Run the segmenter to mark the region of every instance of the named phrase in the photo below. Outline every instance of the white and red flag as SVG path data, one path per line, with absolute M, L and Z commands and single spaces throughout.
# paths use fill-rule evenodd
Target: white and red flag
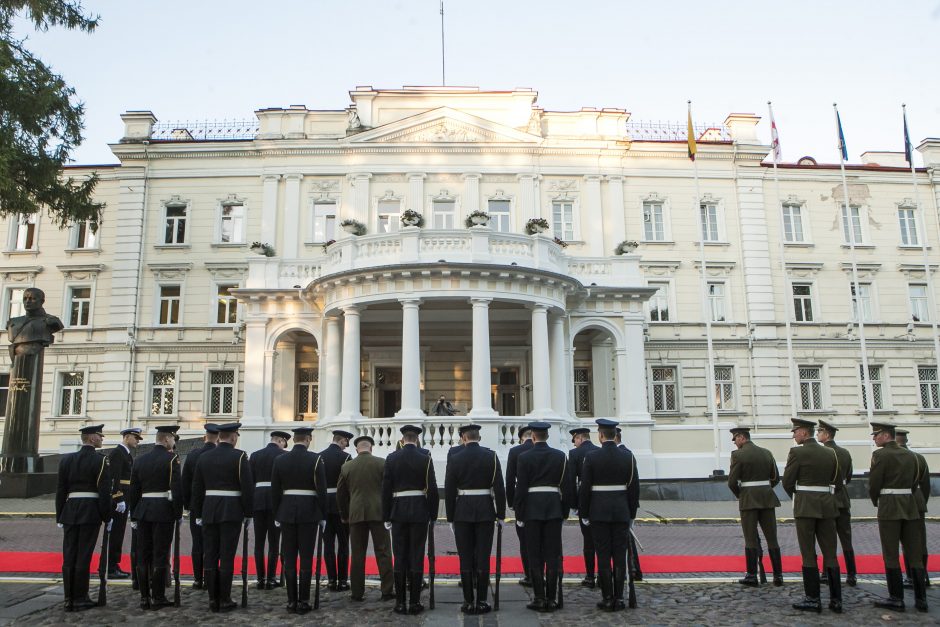
M 781 161 L 782 155 L 778 133 L 774 117 L 771 103 L 768 101 L 768 106 L 770 115 L 771 135 L 771 144 L 773 159 L 773 163 L 778 163 Z

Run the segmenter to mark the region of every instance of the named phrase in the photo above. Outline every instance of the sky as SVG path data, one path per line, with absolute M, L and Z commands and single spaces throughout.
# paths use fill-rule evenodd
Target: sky
M 631 112 L 631 121 L 685 121 L 687 100 L 692 100 L 695 123 L 722 122 L 730 112 L 752 112 L 762 117 L 758 135 L 769 144 L 767 101 L 772 99 L 785 162 L 810 154 L 821 163 L 838 162 L 833 103 L 838 102 L 851 163 L 867 150 L 903 150 L 901 103 L 907 103 L 911 139 L 915 146 L 925 137 L 940 137 L 940 82 L 935 69 L 940 53 L 940 0 L 737 1 L 496 0 L 444 0 L 446 84 L 501 90 L 527 86 L 539 92 L 538 104 L 546 110 L 575 110 L 585 107 L 617 107 Z M 359 84 L 392 89 L 408 85 L 442 85 L 440 0 L 324 0 L 248 2 L 240 0 L 82 0 L 87 11 L 101 15 L 101 26 L 91 34 L 54 29 L 40 34 L 24 21 L 18 21 L 16 35 L 28 38 L 26 46 L 67 80 L 86 107 L 84 142 L 73 154 L 75 164 L 116 163 L 108 145 L 122 136 L 121 112 L 150 109 L 161 122 L 250 118 L 257 109 L 303 104 L 312 109 L 344 109 L 350 102 L 348 92 Z

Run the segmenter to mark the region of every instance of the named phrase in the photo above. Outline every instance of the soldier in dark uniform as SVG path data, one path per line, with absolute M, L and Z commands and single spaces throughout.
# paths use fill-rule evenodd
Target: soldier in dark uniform
M 781 505 L 773 489 L 780 481 L 777 465 L 771 452 L 754 444 L 750 438 L 750 427 L 740 426 L 731 430 L 733 442 L 738 449 L 731 452 L 731 461 L 728 479 L 728 486 L 738 500 L 745 545 L 746 575 L 737 582 L 742 585 L 754 587 L 759 586 L 758 567 L 760 556 L 758 524 L 763 531 L 773 569 L 773 582 L 775 586 L 783 586 L 782 560 L 777 535 L 775 508 Z
M 250 522 L 253 510 L 252 503 L 254 484 L 247 453 L 236 448 L 240 423 L 218 425 L 220 441 L 216 447 L 201 454 L 195 468 L 192 501 L 192 514 L 203 529 L 205 582 L 209 592 L 211 612 L 228 612 L 238 605 L 231 600 L 232 583 L 234 574 L 234 558 L 237 551 L 242 525 Z
M 599 449 L 590 439 L 590 428 L 580 427 L 569 430 L 574 448 L 569 451 L 569 462 L 575 477 L 576 489 L 579 489 L 581 478 L 581 471 L 585 457 L 589 452 Z M 596 553 L 590 527 L 584 524 L 579 517 L 579 523 L 582 537 L 584 562 L 586 574 L 580 585 L 593 589 L 596 585 L 595 576 L 595 561 Z
M 294 446 L 290 452 L 275 458 L 271 475 L 271 497 L 276 523 L 282 534 L 283 567 L 287 586 L 288 612 L 303 614 L 311 610 L 310 595 L 313 567 L 313 558 L 318 524 L 322 530 L 325 523 L 327 484 L 326 471 L 322 456 L 309 450 L 312 439 L 312 427 L 298 427 L 293 430 Z M 297 566 L 299 556 L 299 589 Z
M 921 473 L 919 459 L 897 444 L 894 424 L 872 422 L 873 441 L 877 447 L 872 456 L 869 480 L 869 492 L 872 502 L 878 509 L 877 516 L 887 583 L 889 599 L 874 602 L 876 607 L 898 611 L 905 611 L 903 582 L 898 549 L 899 543 L 903 549 L 907 565 L 911 568 L 916 610 L 927 613 L 926 580 L 921 552 L 920 513 L 916 494 L 919 490 L 918 479 Z
M 918 458 L 920 473 L 917 480 L 919 489 L 915 492 L 915 496 L 921 516 L 921 531 L 922 541 L 921 545 L 926 582 L 926 586 L 930 586 L 928 563 L 929 563 L 926 541 L 926 528 L 925 519 L 927 511 L 927 502 L 930 496 L 930 479 L 929 468 L 925 457 L 919 453 L 911 451 Z M 900 447 L 909 450 L 908 445 L 909 430 L 904 429 L 895 429 L 896 441 Z M 912 588 L 911 572 L 905 555 L 905 575 L 904 588 Z
M 191 450 L 186 457 L 182 472 L 182 492 L 183 506 L 187 511 L 191 510 L 193 483 L 195 472 L 196 464 L 201 454 L 216 447 L 219 437 L 218 425 L 207 422 L 204 426 L 205 431 L 204 444 L 201 448 Z M 204 566 L 203 555 L 204 549 L 202 527 L 196 524 L 196 516 L 190 516 L 189 525 L 192 540 L 191 552 L 194 580 L 193 589 L 204 589 Z
M 517 482 L 514 507 L 517 517 L 517 524 L 525 528 L 534 599 L 526 608 L 541 612 L 551 612 L 557 609 L 556 596 L 559 584 L 560 564 L 562 555 L 561 538 L 562 524 L 575 504 L 574 475 L 563 452 L 549 447 L 547 443 L 550 424 L 546 422 L 530 422 L 534 444 L 533 448 L 519 456 Z
M 89 573 L 91 559 L 102 522 L 109 523 L 112 511 L 111 498 L 112 480 L 107 458 L 96 452 L 103 442 L 103 424 L 80 428 L 82 446 L 77 452 L 65 455 L 59 463 L 56 496 L 56 520 L 58 527 L 64 529 L 63 548 L 63 580 L 66 611 L 81 611 L 97 606 L 89 597 Z
M 279 550 L 279 529 L 274 525 L 275 519 L 271 496 L 271 473 L 275 461 L 279 456 L 284 455 L 287 444 L 291 437 L 289 433 L 282 431 L 273 431 L 270 436 L 270 442 L 263 448 L 251 454 L 249 463 L 254 481 L 253 511 L 254 533 L 254 552 L 257 577 L 257 588 L 270 590 L 280 585 L 277 575 L 277 566 Z M 267 568 L 265 568 L 265 542 L 268 546 L 267 557 Z
M 842 613 L 841 581 L 837 556 L 835 521 L 839 514 L 835 493 L 835 482 L 842 477 L 836 452 L 821 445 L 813 438 L 815 422 L 798 419 L 790 419 L 794 426 L 792 432 L 797 446 L 790 449 L 783 477 L 784 490 L 793 498 L 793 507 L 797 537 L 802 558 L 802 573 L 805 596 L 803 600 L 792 605 L 794 609 L 821 612 L 820 583 L 815 546 L 817 542 L 823 555 L 823 562 L 829 586 L 830 598 L 829 608 L 836 613 Z
M 635 522 L 635 517 L 630 523 L 631 531 L 628 538 L 630 544 L 628 554 L 629 563 L 628 567 L 630 571 L 631 580 L 636 581 L 642 581 L 643 577 L 640 563 L 638 555 L 637 545 L 635 536 L 632 532 Z M 620 427 L 616 427 L 616 433 L 615 442 L 618 448 L 632 453 L 628 447 L 622 443 L 622 431 Z
M 156 440 L 152 450 L 138 458 L 133 466 L 128 498 L 131 509 L 131 518 L 137 529 L 137 565 L 142 609 L 159 609 L 173 604 L 165 595 L 169 558 L 174 535 L 174 523 L 182 517 L 181 464 L 178 456 L 173 452 L 174 436 L 179 426 L 157 426 Z
M 855 557 L 852 539 L 851 516 L 851 503 L 846 486 L 851 481 L 853 473 L 853 464 L 851 455 L 848 450 L 836 444 L 835 439 L 838 428 L 827 422 L 820 420 L 816 432 L 818 441 L 825 446 L 832 449 L 836 452 L 839 463 L 840 476 L 835 483 L 835 493 L 839 510 L 839 516 L 836 521 L 837 534 L 841 545 L 846 568 L 846 586 L 855 587 L 857 583 L 857 574 Z
M 394 611 L 399 614 L 419 614 L 424 608 L 420 602 L 426 542 L 430 524 L 436 519 L 439 506 L 439 497 L 433 463 L 430 456 L 421 452 L 417 445 L 422 428 L 406 424 L 400 430 L 403 435 L 403 447 L 388 456 L 383 473 L 382 494 L 383 519 L 386 527 L 392 531 L 396 601 Z M 406 602 L 405 586 L 407 580 L 410 593 L 408 606 Z
M 518 458 L 522 453 L 530 450 L 533 446 L 531 435 L 531 430 L 527 424 L 518 429 L 518 436 L 521 443 L 511 448 L 508 453 L 506 475 L 506 489 L 507 503 L 510 507 L 514 507 Z M 518 582 L 524 586 L 531 586 L 528 552 L 525 540 L 526 535 L 523 527 L 515 525 L 523 569 L 523 578 Z
M 502 471 L 496 452 L 480 445 L 480 424 L 460 425 L 459 432 L 464 441 L 463 450 L 447 461 L 445 483 L 445 506 L 447 519 L 453 526 L 460 566 L 460 578 L 464 599 L 461 611 L 466 614 L 486 614 L 491 609 L 486 599 L 489 583 L 489 569 L 495 521 L 502 525 L 505 518 L 506 502 Z
M 584 456 L 579 491 L 579 514 L 582 523 L 590 527 L 598 558 L 598 577 L 602 593 L 602 601 L 598 603 L 598 608 L 608 611 L 615 611 L 625 609 L 623 597 L 627 570 L 627 554 L 630 523 L 635 518 L 639 505 L 639 480 L 635 459 L 631 452 L 618 448 L 616 444 L 616 432 L 617 422 L 606 419 L 597 419 L 600 447 L 590 451 Z M 613 572 L 609 569 L 613 563 Z
M 349 590 L 348 577 L 349 570 L 348 565 L 349 533 L 348 526 L 342 522 L 336 500 L 336 492 L 339 476 L 343 465 L 352 459 L 351 455 L 345 451 L 354 434 L 341 430 L 334 430 L 331 444 L 319 454 L 326 466 L 327 487 L 326 504 L 326 526 L 324 534 L 324 542 L 323 555 L 327 572 L 329 591 L 342 591 Z
M 120 563 L 128 513 L 126 493 L 130 485 L 131 469 L 133 462 L 131 450 L 136 449 L 142 438 L 140 427 L 126 428 L 121 431 L 122 440 L 108 455 L 109 464 L 113 480 L 112 497 L 114 508 L 112 512 L 112 529 L 109 537 L 107 575 L 108 579 L 127 579 L 131 574 L 120 569 Z

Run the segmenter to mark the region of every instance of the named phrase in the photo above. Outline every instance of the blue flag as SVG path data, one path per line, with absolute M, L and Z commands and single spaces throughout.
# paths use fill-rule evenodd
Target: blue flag
M 841 121 L 838 111 L 836 111 L 837 119 L 838 132 L 838 136 L 839 142 L 838 147 L 841 153 L 843 161 L 847 161 L 848 160 L 846 144 L 842 128 Z
M 906 115 L 906 111 L 904 109 L 903 114 L 904 149 L 905 159 L 910 166 L 913 166 L 912 154 L 913 148 L 910 140 Z

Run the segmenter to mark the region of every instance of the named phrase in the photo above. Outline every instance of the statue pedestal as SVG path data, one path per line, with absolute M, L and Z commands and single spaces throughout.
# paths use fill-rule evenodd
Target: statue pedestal
M 32 473 L 18 472 L 1 472 L 0 477 L 0 498 L 29 498 L 37 496 L 56 492 L 57 482 L 57 473 L 48 473 L 36 472 Z

